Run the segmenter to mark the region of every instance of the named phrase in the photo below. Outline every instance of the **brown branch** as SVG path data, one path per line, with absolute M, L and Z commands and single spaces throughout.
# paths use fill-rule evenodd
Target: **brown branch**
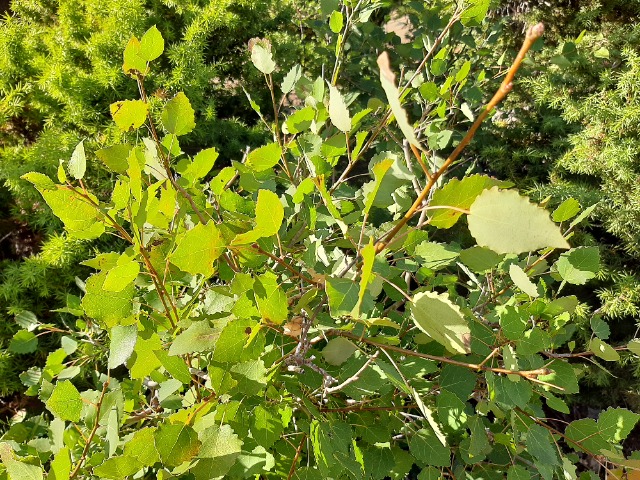
M 549 386 L 564 392 L 564 388 L 539 380 L 537 377 L 541 375 L 548 375 L 553 372 L 546 368 L 541 368 L 533 370 L 520 370 L 520 371 L 488 366 L 482 364 L 468 363 L 459 361 L 446 357 L 425 354 L 402 348 L 391 345 L 382 344 L 373 340 L 344 331 L 333 329 L 324 333 L 328 336 L 338 336 L 347 338 L 373 346 L 385 350 L 390 350 L 404 355 L 417 357 L 457 366 L 477 371 L 486 371 L 499 374 L 512 375 L 517 375 L 540 385 Z
M 291 480 L 292 479 L 294 474 L 295 474 L 296 466 L 297 461 L 300 455 L 306 439 L 307 437 L 306 432 L 305 434 L 303 431 L 301 440 L 299 445 L 294 456 L 290 470 L 288 474 L 287 480 Z
M 444 163 L 432 176 L 423 190 L 414 203 L 394 228 L 377 241 L 376 246 L 376 253 L 380 253 L 397 233 L 403 228 L 419 209 L 423 202 L 427 197 L 437 181 L 449 168 L 459 156 L 466 146 L 470 143 L 479 127 L 494 107 L 502 101 L 513 88 L 513 79 L 525 56 L 533 44 L 542 34 L 544 30 L 544 24 L 540 23 L 528 29 L 525 40 L 518 54 L 498 90 L 487 104 L 482 112 L 477 118 L 463 139 L 450 155 Z
M 81 456 L 72 473 L 70 474 L 69 479 L 72 480 L 77 476 L 83 464 L 86 459 L 91 443 L 99 427 L 100 412 L 104 398 L 106 394 L 107 389 L 110 382 L 110 378 L 108 375 L 107 378 L 103 385 L 102 391 L 98 401 L 96 405 L 96 416 L 95 423 L 88 437 L 86 442 Z

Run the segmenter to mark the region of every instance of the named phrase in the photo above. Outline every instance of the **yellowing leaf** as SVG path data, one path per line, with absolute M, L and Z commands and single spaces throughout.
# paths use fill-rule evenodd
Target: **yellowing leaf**
M 451 302 L 447 294 L 439 294 L 435 292 L 423 292 L 415 295 L 410 305 L 411 317 L 418 328 L 444 346 L 452 353 L 469 353 L 471 336 L 470 330 L 466 320 L 462 314 L 459 307 Z
M 208 278 L 215 273 L 213 263 L 224 253 L 225 247 L 224 241 L 217 227 L 212 221 L 205 225 L 199 224 L 192 229 L 188 231 L 177 241 L 178 245 L 169 257 L 170 262 L 182 270 L 193 275 L 200 274 Z
M 247 155 L 246 165 L 257 172 L 267 170 L 275 166 L 280 160 L 282 153 L 281 147 L 276 143 L 273 143 L 266 145 L 252 151 Z
M 157 58 L 164 52 L 164 40 L 160 32 L 155 25 L 154 25 L 145 32 L 140 41 L 140 45 L 139 56 L 148 62 Z
M 469 230 L 480 246 L 485 246 L 498 253 L 522 253 L 549 247 L 568 249 L 569 245 L 556 225 L 551 221 L 547 212 L 543 209 L 531 203 L 514 191 L 500 190 L 496 186 L 480 194 L 471 206 L 468 218 Z
M 116 102 L 110 105 L 110 111 L 113 119 L 118 127 L 122 130 L 126 132 L 137 129 L 143 125 L 147 117 L 148 111 L 148 106 L 143 100 L 126 100 Z

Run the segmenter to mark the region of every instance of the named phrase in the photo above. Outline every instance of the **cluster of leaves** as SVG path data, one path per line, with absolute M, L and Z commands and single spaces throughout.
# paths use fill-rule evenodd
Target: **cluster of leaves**
M 238 54 L 252 35 L 269 33 L 291 56 L 304 58 L 306 54 L 295 34 L 295 27 L 283 30 L 279 25 L 291 25 L 293 12 L 288 2 L 277 2 L 240 0 L 192 1 L 149 1 L 109 0 L 99 3 L 83 0 L 64 2 L 13 0 L 10 13 L 0 19 L 0 191 L 2 199 L 2 218 L 10 227 L 0 233 L 1 247 L 10 254 L 0 260 L 0 345 L 7 365 L 28 365 L 45 360 L 28 356 L 19 358 L 5 348 L 17 329 L 11 317 L 25 310 L 31 311 L 48 324 L 55 321 L 49 311 L 64 303 L 67 293 L 75 289 L 75 277 L 85 278 L 88 270 L 77 263 L 92 256 L 92 249 L 107 251 L 120 247 L 107 237 L 91 244 L 62 235 L 62 224 L 43 203 L 39 194 L 19 176 L 31 170 L 53 175 L 61 159 L 69 158 L 80 140 L 90 152 L 119 140 L 124 134 L 113 125 L 108 106 L 118 99 L 137 95 L 136 85 L 122 75 L 121 52 L 132 35 L 139 35 L 156 23 L 167 40 L 166 55 L 159 59 L 147 81 L 150 108 L 160 108 L 163 102 L 179 90 L 188 93 L 199 124 L 183 141 L 183 146 L 192 150 L 215 144 L 227 158 L 240 158 L 248 145 L 259 145 L 265 137 L 252 117 L 248 126 L 239 116 L 249 110 L 238 81 L 242 76 L 247 89 L 254 90 L 257 84 L 244 65 L 245 54 Z M 91 166 L 87 180 L 99 191 L 110 190 L 113 175 L 89 154 Z M 18 377 L 5 371 L 6 375 L 0 375 L 0 391 L 6 394 L 20 389 Z M 25 232 L 25 243 L 38 243 L 37 238 L 47 237 L 34 251 L 10 251 L 10 245 L 23 243 L 17 228 Z
M 573 231 L 593 212 L 570 197 L 549 214 L 505 183 L 480 173 L 451 178 L 452 167 L 490 110 L 510 92 L 521 60 L 542 33 L 541 24 L 530 29 L 497 94 L 481 110 L 464 101 L 464 93 L 483 80 L 482 72 L 470 77 L 471 65 L 447 61 L 454 48 L 442 40 L 462 31 L 465 42 L 476 42 L 490 2 L 475 0 L 458 10 L 413 66 L 414 75 L 398 84 L 388 52 L 377 57 L 378 84 L 361 105 L 354 90 L 340 83 L 349 34 L 365 27 L 378 2 L 346 0 L 327 13 L 336 55 L 332 76 L 313 78 L 299 65 L 287 65 L 281 78 L 270 41 L 255 39 L 250 42 L 251 63 L 265 78 L 275 117 L 265 117 L 258 101 L 248 101 L 272 136 L 272 141 L 217 170 L 218 150 L 209 147 L 189 155 L 182 150 L 182 139 L 196 128 L 196 113 L 187 94 L 179 92 L 159 106 L 148 99 L 146 81 L 164 50 L 164 38 L 155 26 L 126 45 L 123 68 L 142 97 L 113 101 L 110 109 L 116 128 L 130 133 L 128 142 L 107 145 L 94 153 L 117 178 L 108 192 L 92 189 L 83 141 L 57 172 L 57 182 L 42 172 L 25 173 L 72 238 L 90 240 L 113 234 L 126 246 L 82 262 L 95 272 L 82 282 L 83 297 L 69 295 L 63 312 L 74 319 L 64 329 L 27 317 L 10 348 L 32 353 L 45 333 L 60 334 L 60 348 L 49 353 L 44 368 L 34 367 L 20 375 L 30 394 L 45 402 L 46 413 L 16 420 L 0 440 L 1 474 L 12 480 L 42 477 L 123 479 L 135 475 L 175 478 L 401 479 L 406 478 L 576 478 L 579 453 L 633 470 L 640 466 L 638 451 L 624 457 L 621 445 L 640 417 L 620 407 L 559 427 L 546 424 L 547 411 L 570 412 L 565 399 L 576 392 L 585 357 L 609 362 L 640 351 L 640 341 L 611 346 L 607 323 L 595 315 L 590 320 L 592 335 L 584 349 L 575 343 L 577 297 L 561 293 L 569 285 L 583 285 L 600 271 L 598 248 L 575 246 Z M 459 110 L 473 123 L 464 137 L 448 126 Z M 420 121 L 412 122 L 402 103 L 417 99 Z M 350 175 L 362 165 L 367 170 L 365 181 L 353 182 Z M 91 377 L 80 376 L 82 364 L 93 367 Z

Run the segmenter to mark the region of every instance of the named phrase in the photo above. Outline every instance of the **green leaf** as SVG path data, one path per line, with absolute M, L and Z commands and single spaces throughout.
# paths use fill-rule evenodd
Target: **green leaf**
M 330 94 L 329 105 L 329 113 L 331 121 L 335 127 L 342 132 L 347 133 L 351 130 L 352 124 L 351 118 L 347 107 L 343 97 L 339 91 L 335 86 L 331 85 L 329 87 Z
M 163 463 L 168 466 L 175 467 L 181 465 L 182 463 L 190 460 L 197 455 L 200 449 L 201 443 L 196 432 L 188 425 L 179 423 L 173 424 L 162 422 L 154 433 L 154 441 L 157 450 Z
M 86 293 L 82 300 L 82 307 L 87 316 L 103 323 L 106 327 L 110 328 L 120 323 L 130 317 L 133 313 L 133 305 L 132 300 L 135 293 L 135 288 L 132 283 L 119 292 L 111 292 L 103 290 L 103 285 L 107 275 L 106 271 L 90 276 L 85 285 Z
M 365 194 L 365 199 L 364 214 L 368 214 L 375 201 L 385 176 L 388 171 L 394 164 L 394 159 L 384 159 L 374 165 L 372 169 L 375 180 L 365 185 L 362 192 Z
M 95 206 L 82 199 L 67 187 L 55 185 L 49 178 L 42 174 L 31 172 L 20 177 L 34 184 L 54 213 L 64 224 L 66 229 L 73 237 L 81 239 L 95 239 L 101 236 L 105 230 L 105 226 L 102 222 L 102 218 Z M 98 204 L 98 200 L 94 195 L 88 194 L 92 201 Z
M 526 312 L 521 310 L 516 307 L 508 306 L 498 308 L 500 323 L 503 333 L 508 340 L 517 340 L 521 339 L 522 335 L 528 324 L 528 316 Z
M 258 197 L 256 205 L 256 224 L 254 229 L 246 233 L 237 235 L 232 242 L 233 245 L 242 245 L 254 242 L 260 238 L 273 236 L 278 232 L 282 224 L 284 217 L 284 208 L 278 196 L 274 193 L 268 190 L 260 190 L 258 193 Z
M 136 343 L 132 357 L 130 369 L 131 379 L 141 379 L 149 375 L 161 365 L 161 363 L 154 354 L 154 351 L 162 349 L 162 341 L 157 333 L 151 333 L 147 331 L 139 332 L 139 336 Z
M 172 377 L 184 384 L 190 384 L 192 379 L 188 366 L 183 358 L 179 356 L 172 356 L 163 350 L 158 350 L 153 352 L 156 357 L 161 363 L 162 365 Z M 196 323 L 205 323 L 203 321 Z
M 117 102 L 110 104 L 110 111 L 113 119 L 118 127 L 123 131 L 128 132 L 140 128 L 144 123 L 147 117 L 148 111 L 148 104 L 141 100 L 126 100 Z
M 451 264 L 459 254 L 459 247 L 453 245 L 431 242 L 422 242 L 415 247 L 414 254 L 420 266 L 434 270 L 438 270 Z
M 608 59 L 610 57 L 609 50 L 605 47 L 598 48 L 600 49 L 594 51 L 593 54 L 595 58 L 604 58 Z
M 117 173 L 124 174 L 129 166 L 128 160 L 130 152 L 133 147 L 128 144 L 115 144 L 96 151 L 95 154 L 106 166 L 110 170 Z
M 267 371 L 262 360 L 254 360 L 246 362 L 237 363 L 231 368 L 231 372 L 234 379 L 238 381 L 237 389 L 244 395 L 258 395 L 267 387 Z
M 485 17 L 488 11 L 490 4 L 490 0 L 469 0 L 469 7 L 462 13 L 461 18 L 461 22 L 464 26 L 469 25 L 480 24 Z
M 219 154 L 215 148 L 209 148 L 200 151 L 193 159 L 192 163 L 189 163 L 186 169 L 182 174 L 183 177 L 193 182 L 206 176 L 212 169 Z
M 574 217 L 579 213 L 580 209 L 580 205 L 578 201 L 572 198 L 568 198 L 568 199 L 561 203 L 554 211 L 552 215 L 553 222 L 561 222 L 566 221 Z
M 611 450 L 611 446 L 604 436 L 595 420 L 589 418 L 573 421 L 565 428 L 565 435 L 573 442 L 567 442 L 571 447 L 577 450 L 584 450 L 594 454 L 600 454 L 600 450 Z M 603 423 L 608 427 L 608 419 Z
M 606 361 L 618 361 L 620 358 L 620 356 L 616 350 L 612 347 L 598 338 L 592 338 L 589 344 L 589 351 L 593 352 L 596 356 Z
M 143 468 L 143 466 L 137 459 L 125 456 L 116 456 L 108 459 L 94 469 L 93 474 L 101 478 L 119 480 L 123 480 L 127 477 L 133 475 Z
M 161 460 L 155 447 L 154 438 L 156 427 L 151 427 L 135 431 L 133 437 L 124 446 L 124 455 L 135 460 L 144 466 L 150 466 Z
M 278 143 L 271 143 L 251 151 L 248 155 L 246 161 L 247 166 L 257 172 L 260 172 L 274 167 L 281 160 L 282 150 Z
M 532 329 L 525 332 L 523 337 L 517 342 L 517 351 L 519 355 L 526 356 L 545 350 L 549 347 L 551 343 L 549 335 L 546 331 L 534 326 Z
M 375 280 L 375 275 L 372 275 L 376 254 L 375 246 L 373 242 L 373 238 L 372 237 L 367 245 L 361 249 L 361 254 L 363 261 L 363 265 L 361 271 L 360 285 L 357 304 L 352 313 L 353 317 L 359 317 L 361 308 L 364 300 L 365 295 L 369 286 Z
M 590 323 L 592 330 L 597 337 L 603 340 L 607 340 L 609 337 L 611 332 L 608 323 L 603 320 L 599 315 L 595 315 L 591 318 Z
M 50 397 L 46 403 L 47 409 L 60 419 L 75 422 L 79 422 L 83 404 L 80 394 L 76 388 L 68 379 L 61 382 L 57 382 Z
M 257 69 L 263 73 L 267 75 L 272 73 L 275 69 L 276 65 L 273 60 L 271 50 L 267 44 L 263 46 L 260 42 L 256 42 L 251 49 L 251 58 L 252 62 Z
M 623 408 L 608 408 L 607 410 L 600 413 L 597 423 L 599 429 L 603 436 L 610 442 L 619 443 L 625 440 L 640 419 L 640 415 Z
M 212 328 L 207 320 L 202 320 L 193 323 L 184 331 L 179 334 L 173 341 L 169 349 L 169 355 L 183 355 L 198 352 L 214 351 L 220 333 L 220 329 Z
M 47 480 L 69 480 L 72 466 L 69 447 L 63 447 L 56 453 L 54 458 L 51 462 L 51 466 Z
M 136 279 L 140 271 L 140 264 L 132 258 L 127 256 L 126 254 L 122 254 L 119 259 L 116 266 L 108 270 L 102 287 L 105 291 L 112 292 L 121 292 Z
M 138 334 L 136 325 L 130 325 L 128 326 L 115 326 L 111 329 L 110 334 L 111 339 L 109 351 L 108 366 L 109 369 L 113 369 L 125 363 L 127 359 L 131 356 L 134 350 Z
M 146 31 L 140 40 L 140 45 L 139 56 L 148 62 L 152 61 L 159 57 L 164 52 L 164 40 L 160 32 L 155 25 Z
M 262 355 L 265 340 L 263 335 L 258 335 L 249 343 L 251 337 L 254 329 L 259 327 L 253 319 L 248 318 L 233 320 L 226 324 L 221 333 L 217 342 L 213 357 L 214 361 L 222 363 L 236 363 L 236 362 L 256 359 Z
M 525 468 L 519 465 L 513 465 L 509 467 L 507 474 L 507 480 L 531 480 L 532 476 L 531 472 Z
M 458 306 L 452 303 L 446 293 L 442 294 L 435 292 L 423 292 L 415 295 L 410 305 L 411 317 L 418 328 L 444 346 L 452 353 L 470 353 L 471 334 L 467 323 Z
M 627 348 L 633 353 L 636 355 L 640 355 L 640 339 L 633 339 L 627 344 Z
M 558 459 L 554 442 L 547 429 L 539 425 L 531 425 L 526 435 L 526 443 L 529 453 L 539 462 L 551 466 L 558 465 Z
M 190 133 L 195 126 L 195 113 L 186 95 L 182 92 L 178 92 L 175 97 L 167 102 L 163 109 L 161 117 L 164 128 L 171 134 L 178 136 L 184 135 Z
M 511 264 L 509 269 L 509 273 L 512 280 L 515 285 L 516 286 L 525 293 L 534 298 L 539 296 L 536 285 L 530 280 L 527 274 L 521 267 L 516 264 Z
M 243 443 L 234 432 L 229 425 L 214 425 L 202 431 L 200 435 L 202 446 L 198 455 L 199 461 L 191 470 L 197 480 L 205 480 L 216 478 L 224 477 L 235 463 L 240 454 Z
M 479 273 L 483 273 L 497 266 L 503 257 L 492 250 L 484 247 L 475 246 L 461 251 L 460 254 L 460 260 L 472 270 Z
M 86 158 L 84 145 L 82 140 L 75 148 L 70 160 L 69 159 L 68 168 L 69 174 L 76 179 L 83 179 L 86 169 Z
M 210 277 L 215 273 L 214 262 L 224 253 L 226 246 L 221 234 L 213 221 L 211 221 L 205 225 L 199 224 L 179 237 L 176 241 L 177 245 L 175 249 L 169 256 L 169 261 L 182 270 L 193 275 L 201 274 L 206 278 Z
M 331 13 L 329 20 L 329 25 L 332 32 L 337 34 L 341 32 L 344 24 L 344 19 L 342 13 L 336 10 Z
M 38 346 L 38 337 L 33 333 L 27 330 L 21 330 L 14 334 L 8 348 L 9 351 L 15 353 L 19 354 L 23 354 L 32 353 L 36 351 Z
M 279 414 L 273 412 L 262 405 L 258 405 L 253 409 L 251 419 L 251 434 L 258 444 L 267 449 L 272 447 L 281 436 L 284 429 L 282 419 Z
M 354 352 L 358 350 L 357 346 L 347 339 L 342 337 L 338 337 L 329 341 L 322 351 L 322 355 L 327 363 L 338 366 L 344 363 Z
M 562 254 L 556 263 L 557 268 L 559 273 L 566 282 L 573 284 L 582 285 L 595 276 L 600 269 L 600 257 L 598 247 L 578 247 Z
M 417 147 L 421 147 L 415 135 L 413 128 L 409 123 L 407 113 L 401 105 L 399 91 L 395 84 L 395 75 L 391 69 L 389 56 L 387 52 L 383 52 L 378 58 L 377 62 L 380 69 L 380 80 L 388 100 L 390 108 L 402 132 L 409 143 Z
M 500 376 L 487 372 L 486 377 L 490 399 L 509 409 L 515 407 L 525 409 L 532 394 L 532 389 L 530 383 L 522 381 L 515 382 L 506 377 Z
M 468 210 L 475 200 L 483 191 L 492 187 L 500 185 L 500 182 L 487 176 L 481 175 L 474 175 L 462 178 L 462 180 L 452 179 L 443 187 L 435 191 L 432 199 L 429 205 L 431 207 L 440 206 L 444 207 L 449 206 L 464 210 Z M 440 209 L 429 210 L 430 224 L 437 228 L 447 229 L 453 226 L 464 212 L 444 208 Z
M 501 191 L 496 186 L 479 195 L 471 206 L 468 218 L 469 230 L 480 246 L 485 246 L 498 253 L 523 253 L 549 247 L 568 249 L 569 245 L 558 228 L 550 219 L 545 210 L 528 202 L 527 198 L 521 197 L 516 191 Z
M 423 464 L 442 467 L 448 467 L 451 463 L 451 452 L 449 448 L 442 445 L 433 432 L 429 429 L 420 429 L 412 436 L 409 442 L 409 449 L 412 455 Z
M 343 316 L 350 316 L 358 304 L 359 294 L 359 285 L 354 281 L 344 278 L 325 277 L 325 290 L 328 296 L 329 308 L 332 317 L 337 318 Z
M 142 75 L 146 75 L 148 68 L 146 60 L 140 55 L 141 51 L 141 43 L 135 36 L 130 39 L 125 48 L 123 56 L 123 71 L 128 75 L 135 77 L 139 74 Z
M 260 313 L 263 320 L 279 324 L 283 323 L 289 317 L 288 301 L 285 293 L 278 283 L 276 274 L 268 272 L 257 277 L 254 284 L 255 299 Z
M 572 365 L 565 361 L 558 359 L 556 359 L 546 366 L 553 372 L 548 375 L 542 375 L 537 378 L 543 381 L 562 388 L 562 393 L 567 394 L 579 393 L 579 389 L 577 377 Z
M 283 132 L 291 134 L 296 134 L 304 131 L 310 128 L 316 116 L 316 112 L 314 108 L 308 105 L 307 107 L 297 110 L 287 118 L 283 126 Z M 278 162 L 276 161 L 274 165 Z

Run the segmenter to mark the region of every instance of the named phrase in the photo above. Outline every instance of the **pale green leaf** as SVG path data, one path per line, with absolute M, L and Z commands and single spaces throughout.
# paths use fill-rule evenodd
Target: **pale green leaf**
M 289 93 L 294 88 L 296 83 L 302 78 L 302 68 L 299 64 L 295 64 L 291 69 L 284 78 L 282 82 L 281 89 L 284 94 Z
M 268 75 L 272 73 L 275 69 L 276 65 L 272 57 L 272 54 L 269 48 L 260 44 L 261 43 L 256 42 L 253 46 L 251 50 L 251 58 L 252 62 L 257 69 L 263 73 Z
M 214 350 L 220 333 L 220 329 L 212 328 L 207 320 L 202 320 L 193 323 L 184 331 L 179 334 L 174 340 L 169 349 L 169 355 L 182 355 L 197 352 L 205 352 Z
M 525 293 L 532 297 L 538 297 L 539 295 L 536 285 L 530 280 L 527 274 L 521 267 L 516 264 L 511 264 L 509 269 L 509 273 L 512 280 L 515 285 L 516 286 Z
M 347 339 L 342 337 L 338 337 L 329 341 L 322 351 L 322 354 L 326 362 L 332 365 L 342 365 L 354 352 L 358 350 L 357 346 Z
M 46 403 L 47 409 L 60 419 L 75 422 L 79 422 L 83 404 L 80 394 L 76 388 L 69 380 L 65 380 L 56 384 L 51 395 Z
M 126 132 L 137 129 L 143 125 L 147 117 L 148 111 L 148 104 L 141 100 L 125 100 L 112 103 L 110 106 L 110 111 L 113 119 L 118 127 L 122 130 Z
M 363 265 L 361 271 L 360 285 L 357 304 L 352 314 L 355 318 L 360 316 L 360 310 L 367 290 L 370 284 L 374 281 L 375 277 L 372 273 L 376 255 L 376 250 L 373 242 L 373 238 L 371 238 L 368 244 L 360 251 L 363 261 Z
M 627 348 L 633 353 L 636 355 L 640 355 L 640 339 L 633 339 L 627 344 Z
M 86 157 L 85 153 L 84 144 L 82 140 L 75 148 L 70 160 L 69 159 L 68 168 L 69 174 L 76 179 L 83 179 L 86 169 Z
M 415 295 L 410 305 L 411 317 L 418 328 L 454 353 L 469 353 L 471 336 L 468 324 L 461 312 L 459 307 L 451 302 L 447 294 L 439 294 L 435 292 L 423 292 Z
M 232 243 L 235 245 L 242 245 L 255 242 L 259 238 L 274 236 L 279 230 L 282 224 L 284 217 L 284 208 L 278 196 L 274 193 L 268 190 L 259 189 L 256 207 L 256 224 L 253 230 L 236 236 Z
M 409 143 L 417 147 L 421 147 L 415 135 L 413 128 L 409 123 L 406 111 L 401 105 L 398 89 L 395 84 L 395 75 L 391 69 L 390 64 L 389 56 L 387 52 L 383 52 L 378 58 L 377 62 L 380 69 L 380 78 L 382 86 L 386 94 L 390 108 L 402 132 Z
M 183 462 L 188 461 L 198 454 L 201 444 L 197 434 L 189 425 L 179 423 L 171 424 L 167 422 L 159 423 L 158 429 L 154 432 L 154 440 L 156 448 L 162 461 L 165 465 L 174 467 L 182 464 Z
M 568 198 L 557 207 L 554 211 L 552 215 L 553 221 L 557 222 L 561 222 L 566 221 L 572 218 L 579 213 L 580 209 L 580 205 L 578 201 L 573 198 Z
M 594 353 L 598 357 L 606 361 L 618 361 L 620 358 L 620 356 L 616 350 L 612 347 L 598 338 L 592 338 L 589 345 L 589 350 Z
M 368 214 L 375 201 L 387 171 L 391 168 L 394 163 L 394 159 L 384 159 L 374 165 L 372 169 L 374 176 L 373 188 L 364 188 L 365 198 L 364 214 Z
M 128 144 L 115 144 L 96 151 L 95 154 L 108 168 L 114 172 L 122 174 L 125 173 L 129 165 L 128 160 L 130 152 L 133 147 Z
M 122 326 L 117 325 L 112 328 L 110 332 L 110 345 L 108 363 L 108 368 L 113 369 L 121 365 L 132 355 L 136 342 L 138 333 L 136 325 Z
M 162 341 L 157 333 L 140 332 L 134 350 L 130 363 L 130 373 L 132 379 L 141 379 L 149 375 L 161 365 L 161 363 L 154 354 L 154 351 L 162 349 Z
M 590 279 L 594 278 L 597 273 L 600 269 L 600 257 L 598 247 L 579 247 L 563 253 L 556 263 L 557 271 L 565 281 L 572 284 L 583 285 Z
M 218 229 L 214 223 L 211 221 L 205 225 L 199 224 L 179 237 L 176 242 L 177 246 L 169 257 L 170 262 L 182 270 L 193 275 L 199 274 L 203 275 L 207 278 L 212 276 L 215 272 L 214 263 L 224 252 L 226 247 L 223 239 Z
M 357 305 L 359 297 L 359 285 L 354 281 L 344 278 L 327 277 L 325 283 L 325 288 L 328 298 L 330 312 L 333 318 L 337 318 L 343 316 L 350 316 Z
M 248 155 L 246 161 L 246 165 L 257 172 L 260 172 L 272 168 L 281 160 L 282 150 L 278 143 L 271 143 L 251 151 Z
M 164 40 L 160 32 L 155 25 L 146 31 L 140 40 L 140 45 L 139 56 L 148 62 L 157 58 L 164 52 Z
M 329 87 L 330 94 L 329 105 L 329 113 L 331 121 L 335 127 L 342 132 L 347 133 L 351 130 L 352 124 L 351 118 L 347 107 L 343 97 L 339 91 L 335 86 L 331 85 Z
M 93 473 L 100 478 L 118 480 L 123 480 L 141 470 L 143 466 L 137 459 L 125 456 L 115 456 L 106 460 L 100 465 L 94 468 Z
M 461 22 L 464 26 L 471 24 L 480 24 L 485 17 L 488 11 L 490 4 L 490 0 L 468 0 L 468 7 L 462 14 L 461 18 Z
M 467 210 L 484 190 L 495 186 L 499 186 L 500 182 L 487 176 L 481 175 L 471 175 L 460 180 L 453 178 L 443 187 L 435 191 L 429 205 L 431 207 L 441 206 L 442 207 L 454 207 L 458 209 Z M 453 226 L 464 212 L 457 210 L 443 208 L 437 209 L 429 210 L 430 224 L 435 227 L 447 229 Z
M 558 228 L 550 219 L 545 210 L 531 203 L 514 191 L 501 191 L 496 186 L 480 194 L 471 206 L 468 218 L 469 230 L 480 246 L 488 247 L 498 253 L 522 253 L 549 247 L 568 249 L 569 245 Z
M 240 454 L 243 443 L 234 432 L 229 425 L 214 425 L 207 428 L 200 433 L 200 437 L 202 444 L 198 457 L 199 459 L 196 465 L 191 470 L 197 480 L 208 480 L 214 478 L 224 477 L 235 463 Z
M 182 92 L 178 92 L 175 97 L 167 102 L 163 109 L 161 119 L 166 130 L 171 134 L 178 136 L 184 135 L 190 133 L 195 127 L 195 113 L 186 95 Z
M 296 111 L 287 118 L 282 128 L 284 133 L 295 134 L 302 132 L 310 128 L 316 116 L 316 110 L 310 106 L 306 107 Z

